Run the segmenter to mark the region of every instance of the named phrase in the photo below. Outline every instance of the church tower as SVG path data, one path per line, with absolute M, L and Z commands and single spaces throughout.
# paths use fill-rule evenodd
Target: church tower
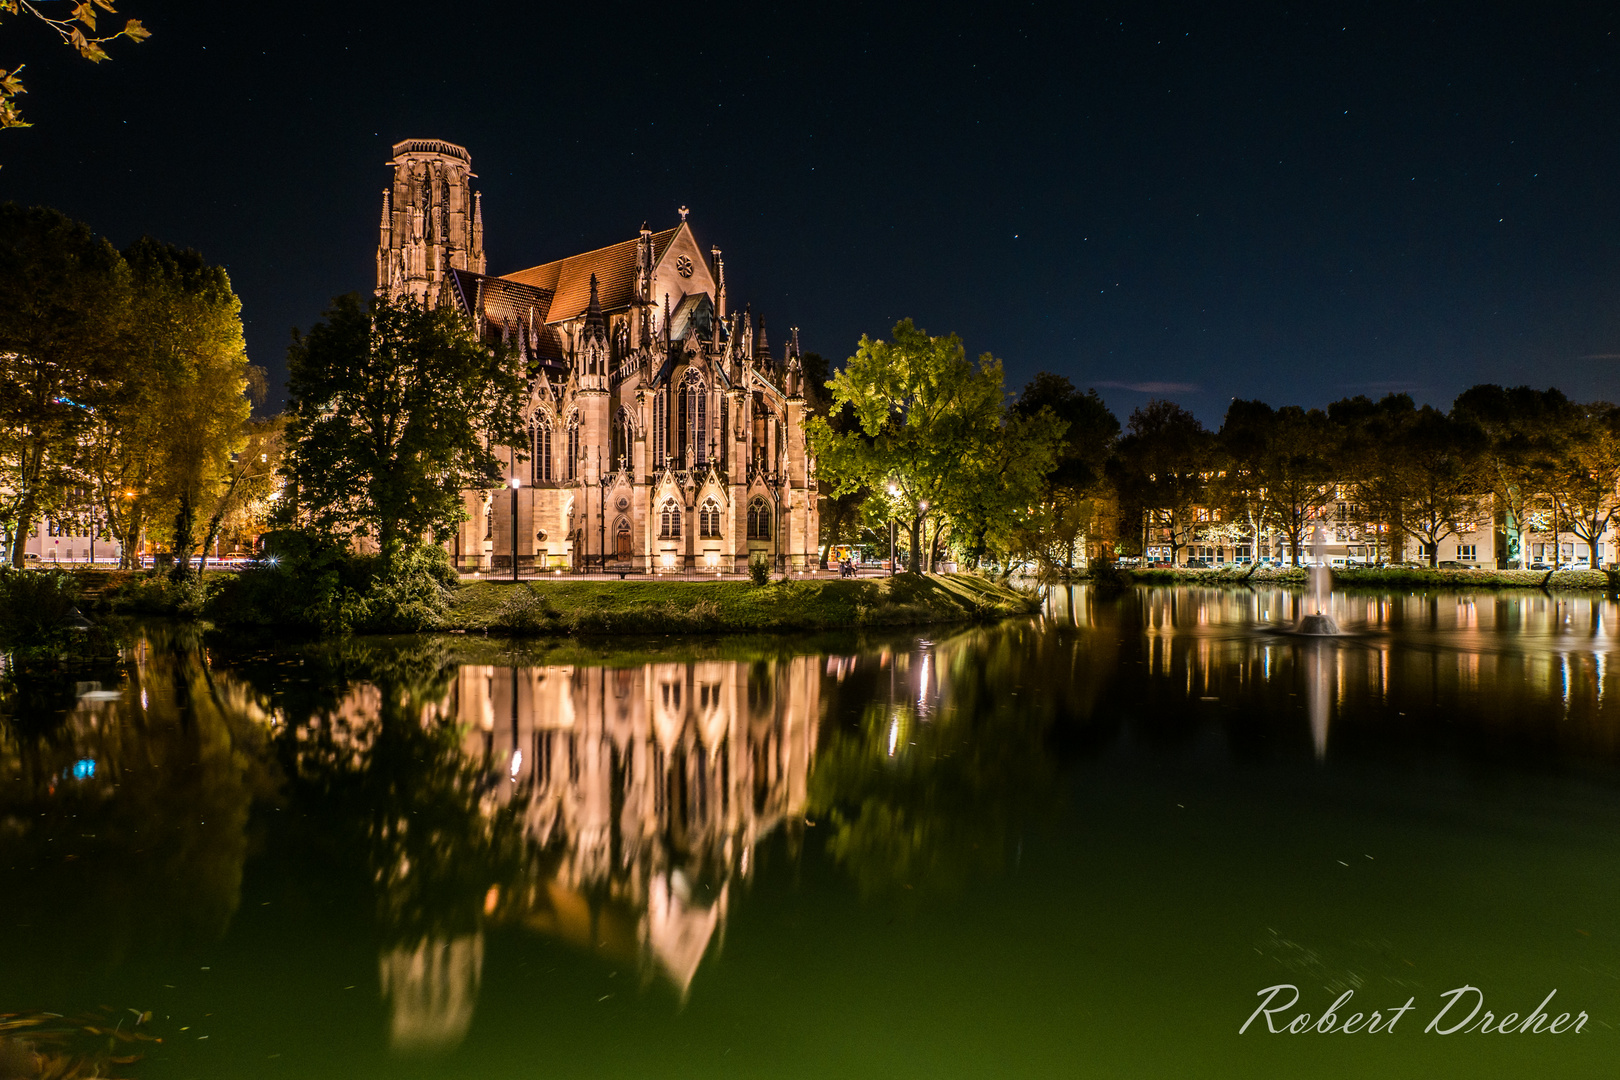
M 464 148 L 441 140 L 411 139 L 393 145 L 393 184 L 384 194 L 377 259 L 377 292 L 409 295 L 430 306 L 440 302 L 441 292 L 451 268 L 485 274 L 481 198 L 470 190 L 471 171 L 470 156 Z

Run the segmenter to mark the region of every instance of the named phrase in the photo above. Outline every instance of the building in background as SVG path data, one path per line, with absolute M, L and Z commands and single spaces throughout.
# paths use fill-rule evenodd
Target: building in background
M 470 189 L 471 163 L 466 149 L 439 140 L 406 140 L 394 145 L 393 184 L 384 194 L 377 260 L 377 291 L 459 309 L 483 340 L 515 347 L 530 375 L 525 445 L 503 448 L 507 483 L 518 487 L 515 536 L 509 491 L 468 491 L 465 496 L 468 518 L 451 543 L 452 555 L 463 569 L 544 568 L 740 571 L 757 558 L 782 571 L 808 568 L 817 554 L 819 525 L 814 467 L 804 428 L 807 410 L 796 328 L 778 361 L 768 343 L 764 320 L 728 306 L 724 262 L 717 246 L 704 252 L 682 208 L 678 224 L 606 247 L 499 276 L 487 275 L 481 197 Z

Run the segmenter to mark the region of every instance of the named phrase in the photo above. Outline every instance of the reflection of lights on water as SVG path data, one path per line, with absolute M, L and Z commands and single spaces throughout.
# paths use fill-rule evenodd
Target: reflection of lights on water
M 928 688 L 929 670 L 931 654 L 924 652 L 922 659 L 922 667 L 920 675 L 917 703 L 920 709 L 926 706 Z
M 513 781 L 516 782 L 522 765 L 523 755 L 521 749 L 515 749 L 512 756 L 510 766 L 510 774 Z
M 148 698 L 146 689 L 144 687 L 141 692 L 140 699 L 142 710 L 145 711 L 148 707 Z
M 94 778 L 97 767 L 96 760 L 87 758 L 76 761 L 65 773 L 76 780 L 85 780 Z
M 897 747 L 899 735 L 899 723 L 898 719 L 893 719 L 891 723 L 889 731 L 888 746 L 887 754 L 891 757 L 895 755 Z

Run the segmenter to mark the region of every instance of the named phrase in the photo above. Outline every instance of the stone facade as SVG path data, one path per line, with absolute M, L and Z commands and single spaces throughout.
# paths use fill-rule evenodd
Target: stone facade
M 394 185 L 386 191 L 377 261 L 378 289 L 458 308 L 486 341 L 515 346 L 530 372 L 526 446 L 502 447 L 508 490 L 466 492 L 467 520 L 452 543 L 452 554 L 463 569 L 511 570 L 514 554 L 520 569 L 741 571 L 756 557 L 785 573 L 810 567 L 816 554 L 819 531 L 814 463 L 804 434 L 807 411 L 796 328 L 779 362 L 769 347 L 764 320 L 728 309 L 724 263 L 718 247 L 704 254 L 682 209 L 678 225 L 599 249 L 501 276 L 485 273 L 481 198 L 470 191 L 471 163 L 465 149 L 435 140 L 407 140 L 394 146 Z

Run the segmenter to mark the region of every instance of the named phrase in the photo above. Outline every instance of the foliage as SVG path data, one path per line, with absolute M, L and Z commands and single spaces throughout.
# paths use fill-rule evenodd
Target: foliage
M 1216 446 L 1214 438 L 1196 417 L 1176 403 L 1155 399 L 1134 410 L 1128 421 L 1126 435 L 1120 440 L 1111 468 L 1124 513 L 1145 523 L 1148 543 L 1161 539 L 1172 547 L 1172 558 L 1193 539 L 1197 508 L 1204 504 Z
M 1558 435 L 1571 404 L 1558 390 L 1537 391 L 1527 386 L 1509 389 L 1489 384 L 1472 387 L 1454 401 L 1451 417 L 1476 429 L 1485 447 L 1479 457 L 1474 481 L 1480 490 L 1490 492 L 1505 515 L 1506 549 L 1504 562 L 1512 567 L 1525 564 L 1524 538 L 1531 528 L 1530 518 L 1539 494 L 1548 488 L 1559 454 Z
M 116 14 L 111 0 L 0 0 L 0 16 L 28 15 L 42 22 L 56 32 L 60 39 L 88 61 L 98 63 L 110 58 L 104 46 L 122 37 L 137 43 L 151 36 L 138 20 L 128 19 L 119 30 L 103 34 L 97 9 L 108 14 Z M 19 64 L 9 70 L 0 69 L 0 128 L 32 126 L 23 120 L 15 99 L 27 92 L 19 76 L 26 65 Z M 66 3 L 72 12 L 58 12 L 58 8 L 47 5 Z
M 202 615 L 212 592 L 219 587 L 219 583 L 197 574 L 175 576 L 159 571 L 148 571 L 133 575 L 108 595 L 107 602 L 113 611 L 121 614 L 171 617 L 194 620 Z
M 1219 435 L 1230 482 L 1236 480 L 1251 497 L 1248 504 L 1252 518 L 1285 539 L 1297 567 L 1313 522 L 1337 496 L 1336 447 L 1325 414 L 1288 405 L 1275 410 L 1261 401 L 1233 401 Z
M 122 379 L 98 415 L 93 461 L 101 509 L 130 566 L 143 531 L 168 542 L 178 577 L 189 576 L 192 554 L 212 537 L 198 526 L 221 512 L 222 488 L 231 484 L 234 457 L 245 439 L 251 408 L 246 391 L 263 380 L 247 361 L 238 299 L 223 268 L 209 265 L 200 254 L 144 238 L 124 252 L 132 277 L 132 318 L 140 333 L 130 341 Z
M 221 625 L 273 627 L 323 634 L 414 632 L 439 628 L 448 610 L 449 590 L 457 578 L 441 548 L 431 545 L 414 545 L 404 549 L 388 564 L 378 555 L 357 554 L 339 540 L 286 530 L 266 537 L 269 558 L 228 578 L 210 595 L 204 614 Z
M 770 567 L 766 558 L 762 554 L 750 558 L 748 569 L 750 581 L 755 587 L 761 587 L 770 583 Z
M 1068 379 L 1041 371 L 1025 386 L 1012 410 L 1023 418 L 1048 414 L 1062 425 L 1061 441 L 1057 445 L 1055 465 L 1035 502 L 1020 519 L 1013 517 L 1009 545 L 1015 557 L 1035 562 L 1038 576 L 1047 581 L 1063 578 L 1074 574 L 1078 557 L 1090 547 L 1105 558 L 1111 551 L 1118 504 L 1106 479 L 1106 468 L 1121 427 L 1095 390 L 1080 395 Z
M 57 640 L 66 632 L 66 622 L 75 608 L 79 595 L 79 582 L 66 572 L 45 570 L 23 570 L 0 566 L 0 645 L 38 645 Z
M 282 509 L 286 519 L 330 536 L 353 534 L 375 538 L 385 564 L 392 562 L 397 545 L 446 532 L 465 517 L 462 492 L 497 485 L 502 474 L 491 445 L 517 445 L 524 381 L 510 349 L 490 351 L 450 308 L 426 308 L 410 298 L 376 298 L 367 309 L 356 294 L 339 297 L 306 338 L 296 335 L 289 353 L 289 419 L 283 473 L 288 482 Z
M 828 383 L 832 410 L 852 409 L 859 429 L 839 432 L 824 417 L 813 417 L 806 425 L 821 476 L 830 482 L 834 497 L 867 488 L 886 503 L 886 512 L 906 523 L 912 555 L 908 570 L 920 574 L 938 546 L 943 528 L 954 526 L 968 533 L 1005 508 L 1029 505 L 1051 463 L 1060 428 L 1050 415 L 1007 423 L 1001 363 L 987 353 L 974 365 L 956 334 L 933 338 L 906 319 L 895 325 L 892 342 L 862 337 L 857 351 Z
M 1605 401 L 1571 407 L 1566 415 L 1559 454 L 1553 465 L 1549 487 L 1555 510 L 1573 533 L 1587 543 L 1589 553 L 1589 565 L 1595 569 L 1603 565 L 1598 542 L 1620 514 L 1620 410 Z
M 0 526 L 10 543 L 9 562 L 21 567 L 26 538 L 42 517 L 65 511 L 72 492 L 86 482 L 83 448 L 95 422 L 95 410 L 108 400 L 121 371 L 121 348 L 128 325 L 129 277 L 126 265 L 109 243 L 54 210 L 0 204 L 0 385 L 7 387 L 0 399 Z

